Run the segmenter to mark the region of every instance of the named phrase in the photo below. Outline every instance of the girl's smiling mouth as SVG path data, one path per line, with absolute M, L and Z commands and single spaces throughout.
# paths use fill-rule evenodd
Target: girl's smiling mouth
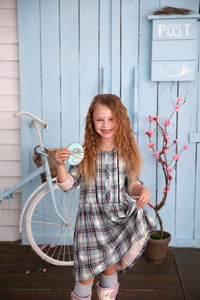
M 112 132 L 113 129 L 104 129 L 106 130 L 101 129 L 102 133 L 108 133 Z

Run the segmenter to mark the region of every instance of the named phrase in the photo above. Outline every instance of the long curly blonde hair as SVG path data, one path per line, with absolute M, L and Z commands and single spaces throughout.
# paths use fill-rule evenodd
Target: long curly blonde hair
M 84 154 L 84 158 L 79 167 L 80 174 L 84 177 L 86 181 L 91 182 L 92 178 L 94 178 L 96 173 L 96 160 L 98 148 L 100 141 L 101 137 L 95 130 L 93 119 L 93 113 L 95 108 L 97 104 L 105 105 L 112 111 L 117 121 L 118 127 L 115 139 L 115 147 L 117 150 L 119 155 L 122 156 L 125 162 L 126 170 L 127 175 L 129 180 L 135 178 L 139 178 L 141 171 L 142 165 L 142 161 L 140 153 L 135 140 L 133 131 L 131 127 L 131 123 L 129 118 L 127 114 L 127 110 L 123 104 L 118 96 L 111 94 L 101 94 L 94 97 L 89 108 L 86 118 L 84 148 L 85 146 Z

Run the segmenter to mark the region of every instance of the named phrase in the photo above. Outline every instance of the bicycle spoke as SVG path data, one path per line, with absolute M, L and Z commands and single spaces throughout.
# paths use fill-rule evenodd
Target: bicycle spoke
M 30 209 L 27 214 L 26 223 L 27 234 L 29 241 L 35 252 L 48 262 L 57 265 L 72 265 L 73 263 L 72 245 L 78 202 L 79 192 L 75 191 L 68 193 L 61 191 L 55 183 L 53 186 L 55 193 L 55 197 L 57 208 L 59 213 L 67 223 L 67 225 L 62 222 L 54 209 L 54 206 L 48 189 L 47 188 L 37 195 L 35 201 L 30 205 Z

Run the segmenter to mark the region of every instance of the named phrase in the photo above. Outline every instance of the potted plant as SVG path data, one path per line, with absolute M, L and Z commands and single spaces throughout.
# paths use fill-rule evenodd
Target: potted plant
M 153 155 L 156 159 L 163 172 L 165 183 L 163 190 L 162 200 L 156 205 L 149 203 L 149 207 L 153 208 L 159 223 L 160 229 L 159 231 L 154 231 L 151 236 L 147 244 L 145 251 L 148 260 L 155 263 L 162 263 L 165 259 L 167 253 L 168 245 L 171 239 L 171 235 L 163 230 L 163 223 L 161 218 L 159 212 L 164 205 L 165 205 L 168 193 L 170 190 L 170 185 L 173 178 L 173 172 L 176 167 L 178 162 L 181 158 L 180 153 L 185 150 L 189 149 L 189 145 L 184 145 L 182 149 L 178 152 L 178 141 L 175 137 L 172 142 L 169 136 L 168 129 L 170 125 L 171 118 L 177 113 L 182 105 L 186 103 L 187 92 L 184 101 L 179 97 L 177 97 L 176 102 L 173 108 L 173 112 L 171 113 L 170 117 L 164 120 L 162 126 L 158 116 L 153 116 L 153 118 L 150 114 L 148 119 L 149 125 L 149 130 L 145 132 L 149 139 L 148 147 L 153 151 Z M 155 151 L 155 145 L 152 141 L 152 136 L 156 135 L 158 139 L 161 138 L 161 151 Z M 170 150 L 173 146 L 175 149 L 175 153 L 170 156 Z

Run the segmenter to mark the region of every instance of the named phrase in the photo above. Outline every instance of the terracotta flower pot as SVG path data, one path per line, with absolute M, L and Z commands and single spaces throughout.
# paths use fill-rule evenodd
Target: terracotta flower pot
M 163 232 L 163 239 L 153 239 L 151 237 L 148 241 L 145 251 L 146 256 L 148 261 L 155 264 L 159 264 L 164 262 L 166 258 L 168 247 L 168 245 L 171 239 L 171 237 L 170 233 L 166 232 Z M 154 231 L 153 234 L 160 234 L 160 231 Z

